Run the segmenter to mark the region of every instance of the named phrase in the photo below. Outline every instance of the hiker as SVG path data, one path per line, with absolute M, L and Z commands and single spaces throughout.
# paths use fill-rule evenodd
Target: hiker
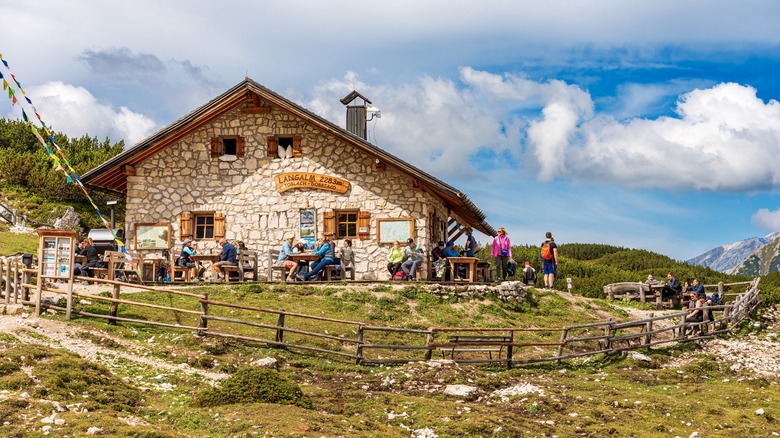
M 546 234 L 546 239 L 541 246 L 540 257 L 542 261 L 543 265 L 544 283 L 545 289 L 553 289 L 554 285 L 555 277 L 557 273 L 558 249 L 551 232 L 547 231 Z

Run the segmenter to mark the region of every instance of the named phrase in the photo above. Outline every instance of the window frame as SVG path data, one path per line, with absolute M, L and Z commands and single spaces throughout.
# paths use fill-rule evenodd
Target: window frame
M 334 232 L 335 238 L 340 239 L 348 238 L 355 239 L 359 238 L 360 209 L 334 209 Z M 354 221 L 340 221 L 340 215 L 354 215 Z M 341 225 L 346 223 L 346 234 L 341 234 Z M 354 234 L 349 234 L 349 226 L 354 226 Z
M 213 212 L 192 212 L 192 238 L 195 240 L 203 240 L 214 239 L 216 228 L 216 213 L 212 211 Z M 211 223 L 198 224 L 198 219 L 203 218 L 208 220 L 210 217 Z M 198 233 L 200 228 L 203 228 L 203 235 L 200 237 Z M 211 236 L 207 236 L 209 227 L 211 232 Z

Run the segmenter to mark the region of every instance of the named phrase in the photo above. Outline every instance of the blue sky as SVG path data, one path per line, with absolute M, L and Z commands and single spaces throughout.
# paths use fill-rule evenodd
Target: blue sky
M 780 1 L 721 1 L 713 0 L 633 2 L 615 0 L 567 1 L 421 1 L 363 2 L 342 0 L 318 1 L 68 1 L 43 0 L 34 2 L 4 2 L 0 7 L 0 51 L 46 121 L 69 136 L 92 135 L 133 144 L 249 77 L 343 127 L 346 113 L 339 100 L 355 88 L 382 110 L 382 118 L 371 121 L 368 140 L 462 190 L 485 212 L 490 225 L 506 227 L 514 244 L 540 244 L 546 231 L 552 231 L 558 242 L 597 242 L 651 250 L 683 261 L 723 244 L 780 230 L 780 102 Z M 0 113 L 16 119 L 20 113 L 7 100 Z

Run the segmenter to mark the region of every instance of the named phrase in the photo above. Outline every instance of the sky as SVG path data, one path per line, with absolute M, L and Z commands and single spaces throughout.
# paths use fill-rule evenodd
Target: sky
M 602 243 L 650 250 L 684 261 L 721 245 L 780 230 L 780 25 L 780 2 L 773 0 L 705 0 L 636 2 L 617 0 L 561 1 L 494 0 L 487 2 L 456 0 L 397 0 L 382 2 L 342 0 L 158 1 L 39 0 L 0 3 L 0 52 L 47 124 L 71 137 L 92 136 L 133 145 L 249 77 L 340 126 L 345 126 L 345 107 L 338 101 L 355 88 L 382 111 L 369 125 L 369 141 L 464 192 L 484 212 L 493 228 L 505 227 L 514 245 L 539 245 L 550 230 L 560 243 Z M 0 107 L 0 117 L 21 119 L 20 107 L 7 100 Z M 480 242 L 490 242 L 488 236 L 474 233 Z

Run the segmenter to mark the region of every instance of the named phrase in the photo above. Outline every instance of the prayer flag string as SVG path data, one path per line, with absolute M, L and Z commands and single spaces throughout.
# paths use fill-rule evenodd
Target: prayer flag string
M 7 70 L 11 78 L 26 101 L 31 107 L 44 133 L 56 151 L 52 150 L 49 145 L 33 123 L 29 119 L 23 105 L 16 96 L 13 87 L 0 72 L 0 77 L 2 81 L 3 90 L 8 92 L 8 97 L 12 102 L 12 106 L 18 104 L 22 112 L 23 120 L 30 126 L 32 131 L 38 140 L 44 147 L 48 155 L 55 162 L 55 171 L 61 171 L 66 177 L 66 183 L 70 183 L 75 182 L 80 188 L 93 208 L 105 227 L 109 230 L 119 249 L 129 257 L 124 244 L 118 237 L 111 228 L 109 221 L 105 218 L 67 159 L 65 154 L 56 142 L 50 129 L 42 119 L 37 109 L 27 95 L 20 82 L 17 80 L 8 63 L 0 54 L 0 60 Z

